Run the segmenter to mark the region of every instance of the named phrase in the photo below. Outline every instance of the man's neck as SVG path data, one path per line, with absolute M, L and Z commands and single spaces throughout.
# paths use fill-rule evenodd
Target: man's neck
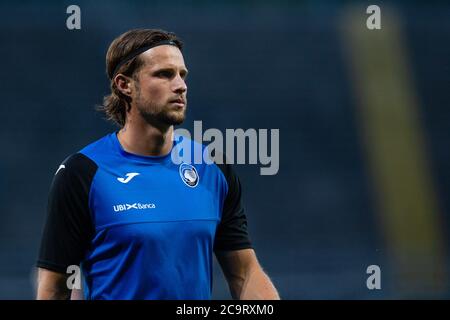
M 117 137 L 124 150 L 134 154 L 148 156 L 161 156 L 169 154 L 173 145 L 173 125 L 163 129 L 152 126 L 146 123 L 135 123 L 127 121 L 124 127 L 118 132 Z

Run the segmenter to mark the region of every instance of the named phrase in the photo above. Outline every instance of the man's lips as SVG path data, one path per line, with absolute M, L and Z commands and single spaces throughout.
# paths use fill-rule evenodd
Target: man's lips
M 170 100 L 171 103 L 177 103 L 175 104 L 185 105 L 186 103 L 184 99 L 179 98 L 177 99 Z

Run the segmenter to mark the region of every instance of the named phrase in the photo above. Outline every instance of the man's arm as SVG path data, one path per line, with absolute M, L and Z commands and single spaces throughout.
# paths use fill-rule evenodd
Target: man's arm
M 69 300 L 72 291 L 68 289 L 66 281 L 67 281 L 67 275 L 42 268 L 38 268 L 38 273 L 37 300 Z
M 262 269 L 257 260 L 256 255 L 253 249 L 241 249 L 243 250 L 220 251 L 216 252 L 217 258 L 221 266 L 228 283 L 233 299 L 248 300 L 276 300 L 280 299 L 278 292 L 267 275 Z
M 66 272 L 68 266 L 80 264 L 86 252 L 95 231 L 89 207 L 89 195 L 92 182 L 98 166 L 83 154 L 77 153 L 67 158 L 56 172 L 50 188 L 47 210 L 47 215 L 42 236 L 37 264 L 38 270 L 38 282 L 37 299 L 68 299 L 71 293 L 67 286 L 66 281 L 69 276 Z M 72 299 L 76 293 L 76 288 L 72 292 Z

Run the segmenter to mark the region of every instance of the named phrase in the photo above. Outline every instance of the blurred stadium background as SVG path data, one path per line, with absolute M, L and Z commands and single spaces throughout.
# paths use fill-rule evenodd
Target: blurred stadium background
M 194 120 L 203 120 L 203 128 L 280 128 L 280 171 L 276 176 L 259 176 L 259 166 L 237 166 L 242 180 L 251 234 L 259 259 L 285 299 L 379 299 L 450 298 L 449 262 L 450 216 L 449 206 L 450 174 L 450 4 L 445 1 L 369 1 L 147 1 L 21 1 L 1 1 L 0 50 L 2 59 L 1 106 L 3 120 L 0 130 L 2 153 L 0 160 L 0 299 L 33 299 L 32 275 L 44 219 L 48 188 L 55 170 L 65 157 L 114 129 L 93 108 L 109 90 L 104 64 L 106 50 L 113 37 L 133 27 L 157 27 L 176 32 L 185 42 L 185 59 L 189 70 L 189 110 L 185 128 L 191 128 Z M 382 30 L 369 31 L 366 27 L 366 9 L 369 4 L 380 5 Z M 66 7 L 76 3 L 81 9 L 81 30 L 66 29 Z M 368 290 L 366 269 L 370 264 L 381 267 L 381 290 Z M 230 299 L 220 270 L 216 264 L 213 298 Z

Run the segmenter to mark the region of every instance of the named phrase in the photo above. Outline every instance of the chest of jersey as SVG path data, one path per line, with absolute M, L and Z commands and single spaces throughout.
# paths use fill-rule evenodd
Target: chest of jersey
M 183 172 L 179 166 L 172 163 L 142 164 L 122 162 L 111 165 L 100 165 L 93 179 L 89 196 L 89 205 L 95 229 L 95 235 L 92 241 L 92 247 L 85 259 L 84 268 L 93 290 L 88 293 L 91 298 L 103 297 L 105 291 L 122 296 L 131 292 L 146 292 L 142 296 L 149 299 L 168 298 L 174 299 L 183 297 L 208 298 L 211 290 L 212 254 L 215 232 L 221 217 L 225 179 L 216 166 L 198 166 L 187 172 Z
M 203 220 L 219 221 L 223 202 L 222 189 L 223 181 L 221 181 L 220 176 L 213 168 L 191 166 L 192 170 L 183 173 L 179 165 L 171 164 L 134 165 L 122 164 L 111 167 L 100 167 L 95 176 L 89 197 L 89 203 L 95 228 L 97 230 L 120 225 L 134 223 L 162 223 Z

